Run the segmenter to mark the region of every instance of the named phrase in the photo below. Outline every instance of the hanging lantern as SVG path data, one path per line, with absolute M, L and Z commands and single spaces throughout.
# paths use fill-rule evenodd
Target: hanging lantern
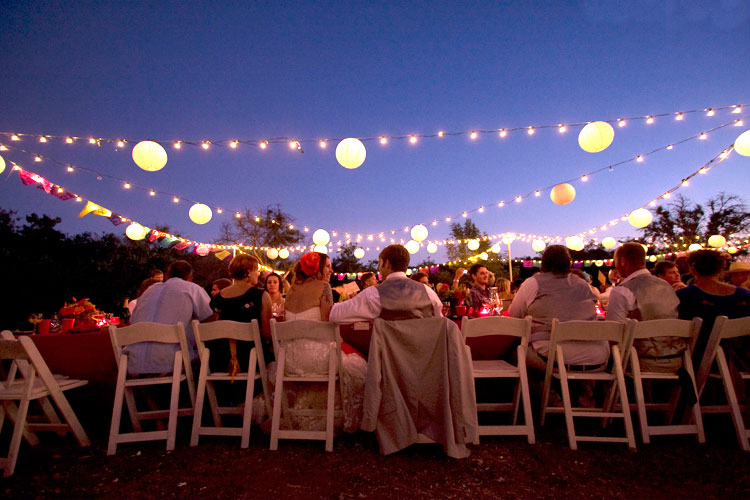
M 655 255 L 651 255 L 648 260 L 653 263 L 657 261 L 657 257 Z
M 650 211 L 644 208 L 640 208 L 635 210 L 628 216 L 628 220 L 631 225 L 637 228 L 643 228 L 649 225 L 652 221 L 653 217 Z
M 478 239 L 472 239 L 468 241 L 467 245 L 468 249 L 474 251 L 478 249 L 480 245 L 480 243 Z
M 6 165 L 5 160 L 0 155 L 0 175 L 3 171 L 4 172 Z
M 594 263 L 596 267 L 602 267 L 604 263 L 603 260 L 596 260 Z
M 410 254 L 414 254 L 418 252 L 420 248 L 420 246 L 418 242 L 414 240 L 409 240 L 405 245 L 405 247 Z
M 613 237 L 605 237 L 602 241 L 602 246 L 607 249 L 610 249 L 615 247 L 617 242 L 616 241 Z
M 412 227 L 411 231 L 411 235 L 412 239 L 418 242 L 424 241 L 428 235 L 428 230 L 423 224 L 419 224 Z
M 502 250 L 501 243 L 499 242 L 498 242 L 491 246 L 490 251 L 499 254 Z
M 428 253 L 432 254 L 437 252 L 438 248 L 438 246 L 434 243 L 429 243 L 426 248 Z
M 330 240 L 330 235 L 326 230 L 322 229 L 317 229 L 313 234 L 313 241 L 316 245 L 321 246 L 327 245 Z
M 541 252 L 546 248 L 546 244 L 543 240 L 537 239 L 535 239 L 532 243 L 532 249 L 537 252 Z
M 708 240 L 708 245 L 714 248 L 720 248 L 726 244 L 726 238 L 720 235 L 712 235 Z
M 209 254 L 210 250 L 210 246 L 206 244 L 200 244 L 195 248 L 195 253 L 201 256 L 205 256 Z
M 189 217 L 194 223 L 199 224 L 204 224 L 210 221 L 212 217 L 212 213 L 211 208 L 204 204 L 200 203 L 195 203 L 197 204 L 192 205 L 189 211 Z
M 600 152 L 607 148 L 613 141 L 614 137 L 614 128 L 608 123 L 600 121 L 596 121 L 588 124 L 580 131 L 578 138 L 579 146 L 585 151 L 592 153 Z
M 359 140 L 355 138 L 345 138 L 337 145 L 335 153 L 337 161 L 344 167 L 348 169 L 355 169 L 362 165 L 366 157 L 366 150 L 364 144 Z
M 734 246 L 729 246 L 727 250 L 729 254 L 736 254 L 738 251 L 738 249 Z
M 272 260 L 276 259 L 279 255 L 279 251 L 275 248 L 269 248 L 266 253 L 267 257 Z
M 702 248 L 701 244 L 696 243 L 694 243 L 690 245 L 689 244 L 688 251 L 691 252 L 703 249 Z
M 151 172 L 160 170 L 167 164 L 167 153 L 161 145 L 152 141 L 141 141 L 135 145 L 132 151 L 132 157 L 134 162 L 142 169 Z
M 488 256 L 489 255 L 485 252 L 482 252 L 479 256 L 481 260 L 487 260 Z
M 565 205 L 572 202 L 575 197 L 576 192 L 574 187 L 567 183 L 562 183 L 557 185 L 552 189 L 550 193 L 550 197 L 553 202 L 558 205 Z
M 414 273 L 413 272 L 411 268 L 408 268 L 405 273 L 408 276 L 412 276 L 410 275 Z
M 278 257 L 283 260 L 288 258 L 290 254 L 289 250 L 285 248 L 283 248 L 279 250 Z
M 582 238 L 578 236 L 572 236 L 566 238 L 566 245 L 570 250 L 579 251 L 584 248 L 584 243 Z
M 743 156 L 750 156 L 750 130 L 747 130 L 738 136 L 734 144 L 734 150 L 739 154 Z
M 135 241 L 144 239 L 146 234 L 146 228 L 139 224 L 133 221 L 126 229 L 126 236 L 132 240 L 136 240 Z
M 511 245 L 514 241 L 515 239 L 511 236 L 504 236 L 502 239 L 503 244 L 507 245 Z
M 316 252 L 326 254 L 328 253 L 328 249 L 327 246 L 323 245 L 316 245 L 315 247 L 314 245 L 313 251 Z
M 357 248 L 356 250 L 355 248 L 354 254 L 355 258 L 360 259 L 364 257 L 365 255 L 365 251 L 361 248 Z

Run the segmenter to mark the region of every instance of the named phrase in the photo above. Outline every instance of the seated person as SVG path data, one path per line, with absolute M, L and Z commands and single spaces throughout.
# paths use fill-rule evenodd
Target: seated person
M 371 286 L 377 286 L 378 284 L 377 278 L 374 273 L 370 272 L 366 272 L 361 275 L 360 281 L 360 285 L 361 291 Z
M 135 309 L 137 302 L 137 298 L 139 297 L 152 285 L 154 284 L 163 282 L 163 277 L 162 275 L 162 279 L 150 278 L 147 279 L 142 282 L 139 288 L 136 299 L 129 301 L 127 306 L 131 315 Z
M 227 278 L 219 278 L 212 283 L 212 287 L 210 293 L 211 297 L 215 297 L 217 295 L 225 288 L 231 285 L 232 281 Z
M 731 263 L 726 275 L 727 281 L 731 284 L 737 287 L 741 287 L 746 289 L 750 289 L 750 263 L 748 262 L 737 261 Z
M 511 283 L 509 279 L 503 278 L 498 278 L 495 282 L 498 292 L 500 299 L 504 301 L 510 301 L 514 299 L 514 295 L 511 291 Z
M 658 261 L 652 271 L 653 275 L 666 281 L 674 290 L 678 290 L 686 286 L 681 280 L 679 271 L 675 263 L 670 261 Z
M 472 280 L 472 285 L 470 289 L 471 299 L 471 306 L 476 310 L 480 309 L 482 306 L 491 302 L 490 295 L 490 290 L 488 285 L 489 279 L 489 270 L 483 265 L 478 263 L 471 266 L 468 273 Z
M 427 274 L 423 272 L 416 272 L 418 273 L 413 273 L 410 278 L 415 281 L 418 282 L 422 283 L 428 286 L 431 286 L 429 282 L 429 278 Z
M 591 276 L 587 273 L 580 269 L 574 269 L 570 272 L 574 275 L 582 279 L 589 284 L 592 292 L 598 300 L 600 296 L 599 290 L 591 284 L 592 280 Z
M 284 303 L 285 301 L 282 290 L 283 290 L 282 279 L 280 275 L 272 271 L 266 278 L 265 283 L 265 289 L 271 300 L 272 317 L 284 318 Z

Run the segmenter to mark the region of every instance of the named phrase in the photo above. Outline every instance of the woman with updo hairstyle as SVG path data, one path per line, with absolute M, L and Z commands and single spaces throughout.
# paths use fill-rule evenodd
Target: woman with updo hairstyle
M 330 277 L 333 272 L 330 259 L 326 254 L 315 252 L 310 252 L 303 255 L 294 267 L 294 281 L 285 299 L 285 317 L 286 321 L 297 319 L 310 319 L 320 321 L 328 321 L 330 311 L 333 305 L 332 291 L 329 283 Z

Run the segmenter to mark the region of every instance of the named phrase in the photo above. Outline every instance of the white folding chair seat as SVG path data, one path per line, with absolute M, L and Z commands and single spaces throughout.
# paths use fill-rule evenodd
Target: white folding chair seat
M 529 391 L 528 379 L 526 367 L 526 355 L 532 321 L 530 315 L 523 319 L 498 316 L 500 317 L 486 317 L 473 319 L 463 318 L 461 328 L 464 339 L 486 336 L 509 336 L 518 337 L 521 343 L 517 348 L 517 365 L 512 364 L 505 360 L 500 359 L 486 360 L 472 360 L 472 375 L 475 380 L 479 378 L 504 379 L 515 379 L 514 398 L 512 402 L 477 402 L 477 412 L 502 412 L 513 411 L 512 425 L 478 425 L 477 444 L 481 435 L 525 435 L 530 445 L 535 443 L 535 438 Z M 524 424 L 517 424 L 519 405 L 523 404 Z M 471 349 L 467 345 L 467 350 L 471 357 Z
M 292 439 L 325 440 L 325 451 L 333 451 L 335 407 L 335 396 L 338 384 L 341 362 L 340 337 L 337 324 L 306 320 L 299 320 L 279 323 L 271 319 L 271 331 L 277 364 L 272 417 L 272 426 L 270 450 L 278 450 L 278 439 Z M 325 410 L 295 410 L 294 414 L 309 416 L 325 416 L 326 431 L 298 430 L 291 429 L 290 418 L 293 412 L 288 405 L 284 386 L 286 382 L 305 383 L 327 383 L 327 404 Z M 328 352 L 328 364 L 326 373 L 313 375 L 293 375 L 286 372 L 286 359 L 287 353 L 285 344 L 297 339 L 306 339 L 328 344 L 330 348 Z M 283 418 L 286 429 L 279 428 Z
M 200 366 L 195 409 L 190 446 L 197 446 L 200 435 L 231 436 L 241 436 L 241 448 L 247 448 L 249 444 L 255 381 L 261 379 L 267 413 L 271 415 L 268 383 L 258 323 L 254 318 L 250 324 L 224 320 L 201 324 L 194 319 L 192 324 L 200 359 Z M 222 339 L 251 343 L 253 346 L 250 350 L 247 371 L 233 374 L 226 371 L 212 372 L 210 368 L 210 349 L 206 347 L 205 342 Z M 216 394 L 215 382 L 246 383 L 244 406 L 220 406 Z M 214 427 L 202 426 L 202 414 L 206 394 L 207 393 L 213 419 Z M 242 415 L 242 427 L 225 427 L 220 416 L 228 414 Z
M 32 431 L 47 430 L 64 434 L 72 431 L 80 446 L 89 446 L 90 442 L 72 408 L 63 393 L 58 382 L 52 374 L 30 338 L 23 336 L 16 340 L 0 339 L 0 360 L 12 360 L 7 378 L 0 382 L 0 431 L 7 415 L 15 423 L 7 457 L 0 459 L 0 466 L 4 471 L 5 478 L 13 474 L 17 460 L 21 439 L 24 435 L 33 444 L 38 444 L 38 439 Z M 32 424 L 27 422 L 29 407 L 32 400 L 38 400 L 42 403 L 47 422 Z M 87 382 L 78 380 L 66 385 L 66 389 L 83 386 Z M 52 402 L 57 406 L 62 420 L 57 415 Z
M 110 326 L 109 331 L 118 368 L 118 372 L 107 453 L 114 456 L 118 443 L 160 440 L 166 440 L 166 451 L 172 451 L 175 447 L 177 416 L 192 416 L 195 397 L 195 390 L 190 357 L 190 352 L 183 324 L 169 325 L 153 323 L 137 323 L 127 327 Z M 153 376 L 147 375 L 136 378 L 128 378 L 128 355 L 123 352 L 124 347 L 139 342 L 154 342 L 179 344 L 179 348 L 174 354 L 172 374 L 165 376 Z M 152 410 L 142 411 L 137 408 L 133 388 L 154 386 L 157 385 L 171 385 L 169 410 Z M 168 418 L 167 430 L 142 431 L 141 422 L 145 420 L 163 419 Z M 133 432 L 123 433 L 120 428 L 123 401 L 125 401 L 131 421 Z M 190 403 L 189 407 L 179 408 L 180 387 L 183 380 L 187 384 Z
M 578 441 L 603 442 L 625 442 L 632 450 L 636 447 L 626 391 L 621 352 L 629 343 L 629 320 L 625 322 L 601 321 L 575 321 L 561 322 L 555 318 L 552 323 L 550 343 L 541 406 L 541 424 L 544 425 L 546 414 L 556 412 L 564 413 L 570 449 L 577 449 Z M 565 362 L 562 343 L 573 341 L 607 341 L 611 343 L 611 353 L 612 367 L 611 371 L 603 371 L 607 368 L 602 366 L 602 371 L 571 371 Z M 617 389 L 620 406 L 619 411 L 609 409 L 605 407 L 592 408 L 572 407 L 569 385 L 569 380 L 591 380 L 612 383 L 611 391 Z M 618 437 L 583 435 L 576 434 L 574 423 L 575 417 L 616 418 L 623 418 L 626 437 Z M 559 378 L 562 392 L 563 407 L 548 406 L 552 377 Z

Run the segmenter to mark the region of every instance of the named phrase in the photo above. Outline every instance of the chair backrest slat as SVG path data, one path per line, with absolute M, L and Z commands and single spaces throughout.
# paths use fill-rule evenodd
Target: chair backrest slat
M 552 325 L 551 336 L 552 341 L 562 342 L 571 341 L 608 341 L 623 344 L 626 340 L 624 333 L 627 327 L 626 323 L 611 321 L 573 321 L 561 322 L 555 318 Z
M 273 339 L 274 353 L 278 357 L 279 348 L 279 344 L 285 341 L 297 339 L 306 339 L 323 342 L 336 342 L 336 337 L 337 325 L 333 323 L 309 320 L 298 320 L 286 322 L 278 322 L 274 319 L 271 319 L 271 330 Z
M 470 319 L 464 316 L 461 325 L 461 329 L 464 339 L 484 336 L 501 335 L 518 337 L 522 339 L 522 345 L 526 345 L 530 336 L 532 321 L 531 315 L 523 319 L 499 316 Z
M 245 323 L 226 320 L 221 320 L 205 323 L 200 323 L 196 320 L 193 320 L 192 324 L 197 346 L 199 358 L 202 359 L 205 346 L 205 342 L 220 339 L 231 339 L 241 341 L 253 342 L 257 348 L 256 353 L 260 362 L 265 363 L 262 351 L 260 332 L 257 320 L 253 319 L 251 323 Z
M 742 317 L 744 318 L 728 319 L 725 320 L 721 329 L 721 339 L 729 339 L 744 336 L 750 334 L 750 317 Z
M 634 339 L 644 339 L 663 336 L 690 338 L 695 335 L 700 328 L 702 321 L 700 317 L 693 320 L 667 319 L 661 319 L 635 322 L 634 331 Z

